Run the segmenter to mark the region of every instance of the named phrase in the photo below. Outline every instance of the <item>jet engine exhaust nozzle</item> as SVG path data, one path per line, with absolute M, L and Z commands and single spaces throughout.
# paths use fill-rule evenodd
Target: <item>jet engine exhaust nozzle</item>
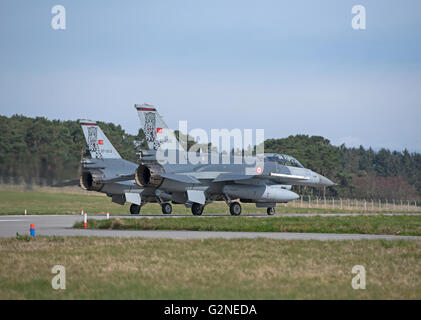
M 160 186 L 162 183 L 164 179 L 159 175 L 165 172 L 164 168 L 161 165 L 157 164 L 152 164 L 147 166 L 145 165 L 138 165 L 140 166 L 136 169 L 135 176 L 135 180 L 137 184 L 141 187 L 151 186 L 156 188 Z
M 102 172 L 98 171 L 94 170 L 96 171 L 83 171 L 80 177 L 80 185 L 82 189 L 90 191 L 100 191 L 103 187 L 104 185 L 100 182 L 103 178 L 104 176 Z

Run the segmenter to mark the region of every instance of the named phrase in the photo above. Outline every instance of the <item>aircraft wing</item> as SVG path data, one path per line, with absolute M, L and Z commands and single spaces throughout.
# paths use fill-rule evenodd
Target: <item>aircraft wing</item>
M 193 177 L 192 176 L 180 174 L 163 173 L 158 175 L 162 177 L 169 180 L 172 180 L 183 183 L 196 184 L 200 184 L 200 181 Z M 120 175 L 119 177 L 105 180 L 101 181 L 101 183 L 108 183 L 124 181 L 130 180 L 134 180 L 135 178 L 135 174 L 129 174 L 125 175 Z
M 179 182 L 193 184 L 200 184 L 200 181 L 193 177 L 193 176 L 178 174 L 162 173 L 164 174 L 160 174 L 160 176 L 167 179 L 172 180 Z
M 135 174 L 126 174 L 124 175 L 122 174 L 118 176 L 118 177 L 110 179 L 105 179 L 100 182 L 103 183 L 110 183 L 123 181 L 134 180 L 135 178 Z
M 176 174 L 167 173 L 163 173 L 158 175 L 162 177 L 169 180 L 172 180 L 183 183 L 196 184 L 200 184 L 200 181 L 193 177 L 188 175 Z M 101 183 L 108 183 L 124 181 L 131 180 L 135 179 L 135 174 L 129 174 L 127 175 L 120 175 L 119 177 L 111 179 L 101 181 Z
M 188 175 L 174 174 L 165 173 L 159 175 L 164 178 L 169 180 L 173 180 L 178 182 L 192 184 L 200 184 L 200 181 L 193 177 Z M 134 180 L 135 178 L 135 174 L 129 174 L 125 175 L 118 175 L 120 176 L 115 178 L 109 179 L 105 179 L 97 182 L 103 184 L 119 182 L 124 181 Z M 53 185 L 53 187 L 60 187 L 77 185 L 81 184 L 79 179 L 75 180 L 67 180 L 63 182 Z
M 98 183 L 105 184 L 110 183 L 123 181 L 134 180 L 135 178 L 134 174 L 129 174 L 125 175 L 120 175 L 119 177 L 110 179 L 106 179 L 99 181 L 98 182 Z M 66 180 L 62 182 L 52 185 L 50 186 L 53 187 L 57 187 L 76 186 L 80 186 L 80 179 L 76 179 L 72 180 Z
M 304 176 L 275 173 L 271 173 L 268 175 L 249 175 L 226 173 L 222 173 L 212 181 L 215 182 L 224 182 L 240 180 L 245 180 L 257 178 L 264 179 L 268 179 L 279 183 L 283 183 L 288 184 L 301 181 L 309 180 L 311 178 Z
M 219 175 L 211 182 L 222 182 L 240 180 L 244 180 L 251 179 L 255 177 L 255 175 L 236 174 L 230 173 L 223 173 Z

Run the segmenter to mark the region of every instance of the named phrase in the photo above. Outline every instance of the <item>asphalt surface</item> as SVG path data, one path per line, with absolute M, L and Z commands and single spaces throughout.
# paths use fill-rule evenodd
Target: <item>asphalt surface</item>
M 265 238 L 285 240 L 318 240 L 322 241 L 333 240 L 353 240 L 376 239 L 386 239 L 391 240 L 395 239 L 416 240 L 421 240 L 421 236 L 370 235 L 360 234 L 295 233 L 267 232 L 228 232 L 206 231 L 159 231 L 153 230 L 149 231 L 133 230 L 95 230 L 73 229 L 72 226 L 77 222 L 83 221 L 82 215 L 6 215 L 0 217 L 0 237 L 15 237 L 17 232 L 21 235 L 25 235 L 29 234 L 30 224 L 34 224 L 36 235 L 50 236 L 54 235 L 59 236 L 87 236 L 110 237 L 131 237 L 154 238 L 187 239 L 196 239 L 219 238 L 229 239 L 244 238 Z M 346 216 L 365 215 L 365 214 L 279 214 L 275 216 Z M 201 218 L 190 215 L 173 215 L 169 216 L 157 215 L 149 215 L 131 216 L 127 216 L 138 218 L 164 218 L 191 217 L 192 219 Z M 89 215 L 88 222 L 89 218 L 102 219 L 107 218 L 103 215 Z M 252 217 L 268 217 L 264 215 L 245 215 Z M 203 217 L 213 217 L 222 215 L 206 215 Z M 404 215 L 403 214 L 388 214 L 391 215 Z M 124 215 L 118 215 L 119 217 L 127 217 Z M 118 217 L 115 215 L 111 217 Z

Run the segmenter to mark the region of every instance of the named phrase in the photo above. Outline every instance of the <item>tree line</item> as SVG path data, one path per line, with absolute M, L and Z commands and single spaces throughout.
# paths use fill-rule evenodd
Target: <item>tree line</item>
M 77 177 L 79 173 L 81 154 L 85 152 L 86 144 L 82 129 L 78 121 L 70 121 L 48 120 L 43 117 L 30 118 L 20 115 L 14 115 L 10 117 L 0 116 L 0 176 L 3 183 L 19 184 L 23 183 L 32 184 L 50 184 L 54 182 Z M 122 157 L 130 161 L 136 161 L 136 151 L 134 147 L 136 143 L 145 146 L 143 131 L 139 130 L 136 136 L 128 134 L 118 125 L 111 123 L 97 122 Z
M 264 141 L 265 152 L 273 152 L 290 154 L 299 160 L 304 166 L 329 178 L 339 185 L 326 189 L 326 195 L 345 198 L 349 197 L 371 199 L 415 199 L 421 197 L 421 153 L 409 153 L 406 149 L 402 152 L 388 150 L 383 148 L 377 151 L 370 148 L 366 149 L 362 145 L 358 148 L 347 148 L 344 144 L 340 146 L 333 146 L 329 140 L 319 136 L 296 135 L 280 139 L 269 139 Z M 320 195 L 321 189 L 307 188 L 304 192 Z
M 324 190 L 309 188 L 300 189 L 300 193 L 339 197 L 397 199 L 421 199 L 421 153 L 410 153 L 406 150 L 401 152 L 382 149 L 375 151 L 369 147 L 349 148 L 344 145 L 333 146 L 328 139 L 318 136 L 296 135 L 278 139 L 268 139 L 264 141 L 265 153 L 285 153 L 293 156 L 305 166 L 329 178 L 339 185 Z M 67 179 L 73 179 L 78 176 L 81 154 L 85 151 L 86 145 L 82 130 L 78 121 L 69 121 L 49 120 L 43 117 L 32 118 L 14 114 L 12 117 L 0 116 L 0 175 L 2 183 L 21 184 L 49 184 Z M 140 148 L 147 148 L 143 131 L 139 130 L 138 135 L 131 135 L 125 132 L 121 126 L 111 123 L 97 122 L 123 158 L 136 162 L 136 151 Z M 190 141 L 187 146 L 191 148 L 195 143 Z

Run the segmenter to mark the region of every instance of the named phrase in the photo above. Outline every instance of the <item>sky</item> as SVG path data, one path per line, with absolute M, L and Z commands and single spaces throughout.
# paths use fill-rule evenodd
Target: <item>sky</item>
M 1 0 L 0 8 L 0 115 L 20 114 L 66 120 L 86 118 L 119 124 L 129 133 L 136 134 L 140 124 L 133 104 L 144 103 L 155 105 L 171 129 L 177 129 L 178 120 L 188 120 L 188 129 L 265 129 L 265 138 L 281 138 L 297 134 L 321 135 L 336 145 L 359 146 L 421 152 L 421 0 L 361 0 L 232 1 L 208 0 L 147 1 L 17 0 Z M 366 10 L 366 30 L 354 30 L 350 24 L 354 16 L 351 11 L 354 5 L 363 5 Z M 56 30 L 51 27 L 53 5 L 63 5 L 66 11 L 66 30 Z

